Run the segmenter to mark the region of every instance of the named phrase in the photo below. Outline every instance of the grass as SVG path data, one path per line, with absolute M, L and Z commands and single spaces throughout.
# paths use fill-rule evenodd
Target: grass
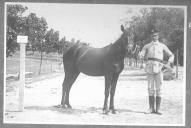
M 52 54 L 48 56 L 47 55 L 43 55 L 43 57 L 41 69 L 41 74 L 46 74 L 51 73 L 57 71 L 63 71 L 63 67 L 61 67 L 62 60 L 60 55 Z M 26 58 L 25 64 L 26 68 L 26 72 L 29 72 L 33 74 L 33 76 L 35 76 L 39 75 L 40 65 L 40 54 L 38 53 L 36 53 L 33 55 L 29 53 L 27 53 Z M 18 74 L 19 72 L 19 54 L 17 51 L 12 57 L 6 58 L 6 74 Z
M 63 67 L 61 66 L 62 62 L 62 55 L 55 54 L 51 54 L 47 55 L 43 54 L 43 59 L 41 69 L 41 74 L 39 74 L 40 64 L 40 53 L 36 52 L 33 55 L 32 52 L 27 52 L 26 59 L 26 72 L 28 72 L 32 73 L 32 76 L 29 77 L 34 77 L 45 76 L 49 74 L 49 75 L 56 72 L 62 72 L 63 74 Z M 19 52 L 16 52 L 12 57 L 6 58 L 6 74 L 18 74 L 19 72 Z M 146 73 L 135 72 L 134 70 L 139 70 L 138 71 L 141 69 L 137 69 L 132 67 L 127 67 L 123 70 L 128 70 L 128 72 L 133 70 L 134 74 L 130 73 L 126 74 L 122 74 L 122 76 L 126 75 L 131 76 L 144 76 L 145 74 Z M 182 79 L 183 73 L 182 75 L 183 69 L 181 66 L 179 69 L 179 78 Z

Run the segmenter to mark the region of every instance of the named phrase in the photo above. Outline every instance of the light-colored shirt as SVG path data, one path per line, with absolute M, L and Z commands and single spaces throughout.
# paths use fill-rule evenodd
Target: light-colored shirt
M 156 42 L 152 42 L 144 46 L 140 54 L 140 57 L 143 58 L 146 54 L 147 58 L 154 58 L 158 59 L 163 60 L 164 55 L 162 54 L 165 53 L 169 56 L 168 62 L 171 62 L 171 64 L 174 60 L 174 56 L 173 54 L 168 48 L 165 44 L 161 43 L 158 41 Z
M 154 58 L 158 59 L 163 60 L 164 55 L 162 54 L 164 53 L 168 55 L 169 57 L 168 62 L 172 63 L 174 60 L 174 56 L 173 54 L 168 48 L 165 44 L 158 42 L 160 41 L 154 42 L 152 40 L 152 42 L 144 46 L 141 52 L 140 53 L 140 58 L 144 58 L 146 56 L 148 58 Z M 148 60 L 146 65 L 145 70 L 146 72 L 152 74 L 152 73 L 156 73 L 160 72 L 163 66 L 163 64 L 159 62 L 152 60 Z

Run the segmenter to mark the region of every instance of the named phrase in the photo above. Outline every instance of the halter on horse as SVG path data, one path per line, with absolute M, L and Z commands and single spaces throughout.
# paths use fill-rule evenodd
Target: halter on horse
M 119 75 L 123 69 L 124 67 L 124 58 L 128 48 L 129 49 L 133 48 L 129 46 L 128 39 L 128 33 L 121 24 L 121 31 L 123 32 L 119 39 L 112 44 L 102 48 L 93 48 L 89 46 L 84 44 L 78 43 L 71 47 L 63 56 L 63 60 L 65 72 L 65 77 L 62 86 L 62 95 L 61 106 L 63 107 L 67 107 L 71 108 L 71 106 L 69 102 L 69 97 L 70 89 L 80 73 L 81 72 L 87 75 L 92 76 L 104 76 L 105 78 L 105 96 L 103 109 L 103 113 L 107 114 L 110 110 L 114 113 L 115 113 L 114 104 L 114 96 L 117 82 Z M 109 110 L 108 107 L 108 98 L 110 94 L 110 101 Z

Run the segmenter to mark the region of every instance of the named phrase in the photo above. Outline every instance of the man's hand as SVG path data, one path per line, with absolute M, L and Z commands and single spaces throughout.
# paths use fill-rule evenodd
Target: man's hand
M 138 59 L 143 60 L 144 60 L 144 58 L 143 53 L 142 55 L 140 51 L 138 54 Z
M 166 66 L 169 67 L 173 68 L 174 64 L 173 66 L 173 63 L 169 62 L 167 62 Z
M 167 65 L 170 66 L 171 62 L 167 62 L 166 66 Z

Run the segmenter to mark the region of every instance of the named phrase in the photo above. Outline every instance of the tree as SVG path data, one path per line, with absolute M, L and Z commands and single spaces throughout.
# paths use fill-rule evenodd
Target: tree
M 179 48 L 180 53 L 179 56 L 183 55 L 183 43 L 184 23 L 184 10 L 179 8 L 144 8 L 140 10 L 141 15 L 136 16 L 132 17 L 131 21 L 126 22 L 126 24 L 129 24 L 129 28 L 132 32 L 133 30 L 134 38 L 134 42 L 141 46 L 141 49 L 145 44 L 150 42 L 150 37 L 151 31 L 152 29 L 156 29 L 160 31 L 160 41 L 164 42 L 168 46 L 169 46 L 174 53 L 176 52 L 175 48 Z M 183 59 L 182 62 L 183 64 Z
M 21 5 L 9 5 L 8 3 L 7 8 L 7 24 L 6 41 L 6 57 L 12 56 L 12 55 L 16 50 L 18 47 L 18 45 L 16 41 L 16 38 L 19 33 L 23 33 L 25 30 L 24 31 L 25 26 L 24 28 L 25 21 L 25 17 L 22 16 L 23 14 L 27 9 L 28 8 Z
M 49 54 L 49 53 L 58 51 L 57 48 L 58 50 L 59 38 L 59 32 L 58 31 L 54 31 L 54 29 L 50 29 L 47 33 L 45 37 L 45 40 L 44 49 L 47 54 Z
M 59 54 L 63 54 L 66 50 L 68 46 L 67 47 L 67 42 L 65 37 L 64 37 L 58 42 L 57 47 L 57 49 Z
M 7 47 L 6 52 L 7 57 L 12 55 L 16 50 L 18 47 L 16 40 L 17 35 L 27 35 L 29 40 L 29 42 L 27 45 L 27 49 L 30 49 L 34 51 L 42 49 L 41 48 L 41 44 L 40 44 L 43 39 L 45 34 L 47 30 L 47 23 L 45 19 L 46 18 L 38 18 L 35 13 L 30 13 L 27 17 L 23 16 L 23 14 L 27 9 L 28 8 L 21 5 L 7 5 L 7 35 L 6 33 Z
M 46 32 L 47 32 L 47 27 L 48 29 L 47 23 L 45 19 L 46 18 L 41 17 L 43 18 L 38 18 L 35 13 L 30 13 L 26 20 L 26 35 L 30 36 L 29 37 L 29 44 L 31 47 L 31 49 L 33 52 L 37 50 L 40 51 L 42 50 L 42 40 L 44 40 Z

